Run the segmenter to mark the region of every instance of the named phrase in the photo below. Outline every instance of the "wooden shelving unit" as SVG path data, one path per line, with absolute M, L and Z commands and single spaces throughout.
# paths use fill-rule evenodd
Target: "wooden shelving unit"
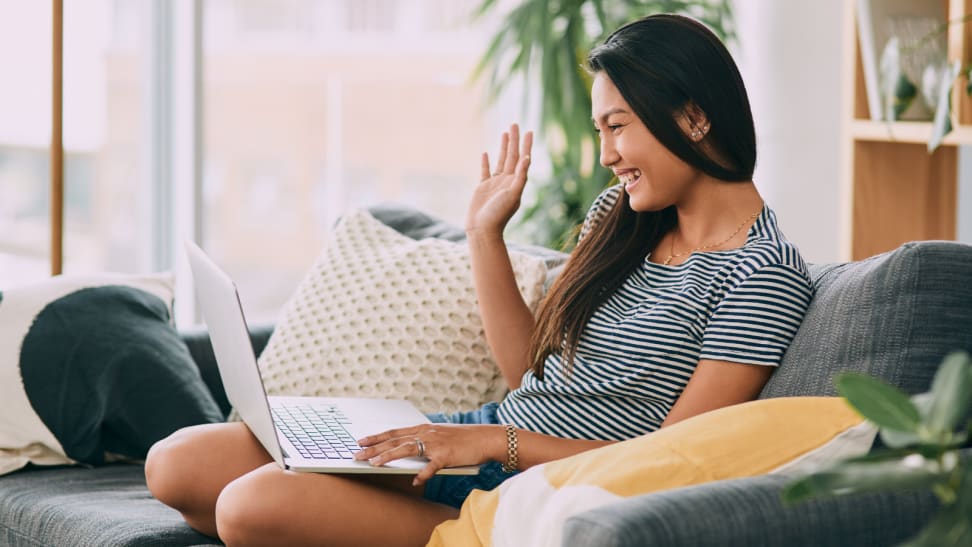
M 962 74 L 952 90 L 953 130 L 933 154 L 928 153 L 927 146 L 932 126 L 931 122 L 878 122 L 870 121 L 857 30 L 856 1 L 848 0 L 845 21 L 844 97 L 842 201 L 845 206 L 842 217 L 843 253 L 846 258 L 856 260 L 893 249 L 906 241 L 934 239 L 954 240 L 956 235 L 958 145 L 972 144 L 972 101 L 965 92 L 967 80 Z M 972 23 L 949 25 L 947 40 L 948 58 L 961 60 L 966 67 L 972 57 Z M 972 11 L 972 0 L 943 0 L 949 21 L 957 19 Z M 911 0 L 917 3 L 937 0 Z

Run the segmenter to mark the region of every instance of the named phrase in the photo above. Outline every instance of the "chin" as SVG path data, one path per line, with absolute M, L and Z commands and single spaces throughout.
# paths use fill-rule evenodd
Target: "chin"
M 666 209 L 672 205 L 673 203 L 666 201 L 648 198 L 634 194 L 629 194 L 629 208 L 634 211 L 639 213 L 648 212 L 659 212 Z

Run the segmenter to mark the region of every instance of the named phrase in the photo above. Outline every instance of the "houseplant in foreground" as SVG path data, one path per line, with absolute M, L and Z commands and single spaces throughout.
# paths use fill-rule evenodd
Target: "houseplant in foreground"
M 941 508 L 924 529 L 906 544 L 910 546 L 972 545 L 972 462 L 961 456 L 960 449 L 968 440 L 972 427 L 972 362 L 966 352 L 954 352 L 945 358 L 934 378 L 930 392 L 909 397 L 898 389 L 862 374 L 846 373 L 837 379 L 838 391 L 860 414 L 878 426 L 881 440 L 887 448 L 865 456 L 849 459 L 834 466 L 801 478 L 788 485 L 783 492 L 784 502 L 793 503 L 818 496 L 885 490 L 910 490 L 930 488 L 941 502 Z

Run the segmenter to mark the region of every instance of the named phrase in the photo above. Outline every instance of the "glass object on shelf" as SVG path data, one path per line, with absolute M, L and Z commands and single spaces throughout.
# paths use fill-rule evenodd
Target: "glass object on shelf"
M 274 319 L 323 246 L 327 231 L 346 209 L 384 202 L 405 203 L 459 224 L 477 177 L 481 151 L 493 149 L 498 135 L 480 89 L 467 81 L 490 35 L 490 28 L 471 27 L 469 15 L 479 0 L 292 0 L 280 2 L 211 0 L 203 3 L 204 68 L 203 247 L 237 280 L 247 315 L 257 321 Z
M 880 63 L 880 86 L 885 120 L 932 120 L 937 104 L 938 90 L 942 78 L 930 76 L 929 72 L 941 71 L 946 65 L 946 51 L 945 34 L 942 30 L 942 22 L 932 17 L 906 16 L 888 17 L 886 22 L 890 37 L 881 54 Z

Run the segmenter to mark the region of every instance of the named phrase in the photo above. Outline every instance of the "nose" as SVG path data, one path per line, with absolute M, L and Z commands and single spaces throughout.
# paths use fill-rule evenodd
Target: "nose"
M 615 164 L 620 160 L 620 156 L 617 152 L 610 137 L 611 136 L 602 136 L 600 144 L 600 164 L 604 167 L 609 167 Z

